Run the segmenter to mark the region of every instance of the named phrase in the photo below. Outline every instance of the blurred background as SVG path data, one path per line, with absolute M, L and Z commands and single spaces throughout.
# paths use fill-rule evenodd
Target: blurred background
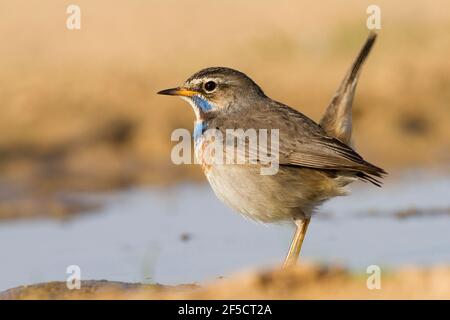
M 77 239 L 70 246 L 83 259 L 85 253 L 92 250 L 86 261 L 99 255 L 94 245 L 109 237 L 105 202 L 113 201 L 106 209 L 122 217 L 113 224 L 126 229 L 127 221 L 135 221 L 127 230 L 111 228 L 111 239 L 124 233 L 124 242 L 116 245 L 128 253 L 141 244 L 135 265 L 156 265 L 154 253 L 162 250 L 159 242 L 187 242 L 196 240 L 195 230 L 211 229 L 221 218 L 198 214 L 198 203 L 205 201 L 228 217 L 231 225 L 243 223 L 242 236 L 248 234 L 247 228 L 255 228 L 262 239 L 267 233 L 228 211 L 204 185 L 205 180 L 198 165 L 175 166 L 170 159 L 170 133 L 177 128 L 193 129 L 194 113 L 185 102 L 156 95 L 159 90 L 179 85 L 194 72 L 209 66 L 227 66 L 243 71 L 260 84 L 268 96 L 294 107 L 317 121 L 367 36 L 366 9 L 374 1 L 197 1 L 102 1 L 0 0 L 0 238 L 5 268 L 11 272 L 27 261 L 23 256 L 34 251 L 33 261 L 44 259 L 50 264 L 35 266 L 32 276 L 24 266 L 13 282 L 4 282 L 0 289 L 28 281 L 33 282 L 64 277 L 65 268 L 51 264 L 51 260 L 69 247 L 63 239 L 71 233 L 74 239 L 82 233 L 87 242 L 76 247 Z M 355 147 L 366 159 L 390 172 L 385 192 L 364 184 L 355 187 L 378 195 L 353 210 L 357 213 L 368 214 L 387 213 L 397 217 L 419 214 L 448 215 L 450 143 L 450 2 L 412 0 L 407 3 L 379 0 L 382 27 L 376 44 L 360 77 L 353 110 Z M 265 249 L 272 252 L 271 259 L 281 258 L 288 244 L 291 230 L 274 228 L 274 250 L 261 248 L 256 240 L 247 245 L 255 246 L 253 262 L 264 262 Z M 188 264 L 182 269 L 197 268 L 196 275 L 170 277 L 182 270 L 160 267 L 161 279 L 169 281 L 192 281 L 213 273 Z M 167 230 L 181 222 L 189 232 L 178 226 L 170 240 L 142 238 L 126 244 L 127 235 Z M 62 222 L 78 213 L 104 212 L 97 215 L 98 225 L 77 227 L 77 221 L 61 229 Z M 81 7 L 81 30 L 68 30 L 66 7 L 75 3 Z M 324 213 L 346 212 L 355 197 L 325 206 Z M 126 273 L 110 275 L 120 279 L 142 281 L 143 276 L 129 277 Z M 210 230 L 203 238 L 204 249 L 217 234 Z M 143 267 L 134 274 L 154 273 L 153 267 Z M 248 263 L 241 261 L 222 268 L 226 271 Z M 402 202 L 390 207 L 382 206 L 394 198 Z M 432 262 L 450 259 L 447 255 L 438 255 Z M 176 254 L 177 258 L 187 249 L 181 244 Z M 372 223 L 365 222 L 367 228 L 378 234 Z M 393 240 L 399 230 L 390 225 Z M 305 243 L 306 254 L 316 252 Z M 41 252 L 32 246 L 46 243 Z M 223 247 L 222 255 L 235 249 Z M 330 224 L 325 224 L 323 234 L 327 235 Z M 406 231 L 412 233 L 423 221 Z M 216 252 L 208 260 L 222 257 Z M 102 250 L 113 244 L 106 240 Z M 438 228 L 441 220 L 431 220 Z M 69 259 L 61 262 L 61 266 L 69 265 Z M 50 247 L 59 241 L 60 248 Z

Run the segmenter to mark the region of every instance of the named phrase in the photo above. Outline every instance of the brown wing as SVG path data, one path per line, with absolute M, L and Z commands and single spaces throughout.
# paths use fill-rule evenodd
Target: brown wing
M 279 165 L 291 165 L 326 170 L 351 171 L 361 178 L 376 184 L 380 183 L 373 177 L 380 177 L 387 172 L 382 169 L 367 162 L 350 147 L 335 138 L 328 136 L 319 125 L 301 113 L 287 106 L 267 98 L 262 105 L 249 108 L 242 106 L 235 111 L 220 115 L 208 121 L 208 128 L 214 128 L 222 131 L 225 137 L 226 129 L 241 129 L 245 130 L 252 129 L 279 129 Z M 258 158 L 258 150 L 246 148 L 244 156 Z M 235 152 L 234 146 L 228 145 L 226 152 Z

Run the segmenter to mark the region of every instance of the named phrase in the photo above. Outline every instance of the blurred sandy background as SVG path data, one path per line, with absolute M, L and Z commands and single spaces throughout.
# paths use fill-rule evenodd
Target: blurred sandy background
M 73 1 L 10 1 L 0 0 L 0 104 L 1 108 L 0 127 L 0 217 L 27 216 L 28 208 L 41 206 L 40 213 L 62 214 L 73 210 L 49 196 L 54 190 L 97 190 L 152 183 L 171 183 L 189 179 L 202 180 L 201 172 L 197 166 L 174 166 L 170 160 L 170 132 L 181 127 L 191 130 L 194 116 L 186 102 L 156 95 L 158 90 L 179 85 L 192 73 L 209 66 L 228 66 L 244 71 L 260 84 L 269 96 L 297 108 L 317 121 L 366 37 L 366 8 L 374 1 L 225 1 L 75 1 L 81 8 L 81 30 L 68 30 L 66 8 Z M 354 105 L 354 135 L 356 148 L 368 160 L 393 172 L 406 168 L 446 165 L 450 159 L 450 34 L 449 1 L 412 1 L 407 2 L 377 1 L 382 13 L 382 26 L 378 40 L 361 76 Z

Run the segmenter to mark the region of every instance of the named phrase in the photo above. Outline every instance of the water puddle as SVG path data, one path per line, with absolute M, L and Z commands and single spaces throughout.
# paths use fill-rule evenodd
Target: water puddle
M 82 279 L 104 279 L 117 281 L 173 284 L 198 282 L 229 274 L 234 271 L 280 263 L 288 248 L 293 229 L 288 225 L 263 225 L 251 222 L 234 213 L 217 200 L 207 185 L 185 185 L 170 189 L 139 189 L 99 196 L 106 205 L 94 212 L 66 222 L 49 220 L 8 222 L 0 223 L 0 291 L 20 285 L 58 280 L 66 281 L 66 268 L 70 265 L 79 265 Z M 384 267 L 412 264 L 418 265 L 450 263 L 450 176 L 413 174 L 394 180 L 388 180 L 382 190 L 366 184 L 354 184 L 352 196 L 334 199 L 326 204 L 310 225 L 302 253 L 304 259 L 320 262 L 337 262 L 363 273 L 369 265 L 375 264 Z M 418 211 L 419 215 L 401 213 Z

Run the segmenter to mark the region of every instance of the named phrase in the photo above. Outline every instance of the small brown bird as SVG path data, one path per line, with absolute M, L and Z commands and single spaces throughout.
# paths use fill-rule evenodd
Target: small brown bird
M 229 68 L 219 67 L 204 69 L 193 75 L 181 87 L 160 91 L 159 94 L 174 95 L 182 97 L 190 103 L 196 115 L 194 134 L 196 155 L 216 195 L 228 205 L 245 216 L 261 222 L 274 222 L 293 219 L 297 227 L 284 265 L 289 266 L 296 263 L 311 217 L 323 202 L 333 197 L 347 194 L 345 186 L 358 179 L 380 186 L 379 178 L 386 172 L 382 169 L 367 162 L 350 147 L 352 124 L 352 102 L 361 67 L 375 42 L 376 34 L 370 33 L 361 51 L 343 80 L 319 124 L 297 111 L 266 96 L 261 88 L 244 73 Z M 213 164 L 205 162 L 205 150 L 211 141 L 206 133 L 208 129 L 214 129 L 226 135 L 229 129 L 257 130 L 266 129 L 279 131 L 279 171 L 272 175 L 264 175 L 260 173 L 262 163 L 229 164 L 225 163 Z M 225 145 L 225 154 L 235 153 L 234 146 Z M 250 148 L 247 152 L 258 160 L 260 155 Z

